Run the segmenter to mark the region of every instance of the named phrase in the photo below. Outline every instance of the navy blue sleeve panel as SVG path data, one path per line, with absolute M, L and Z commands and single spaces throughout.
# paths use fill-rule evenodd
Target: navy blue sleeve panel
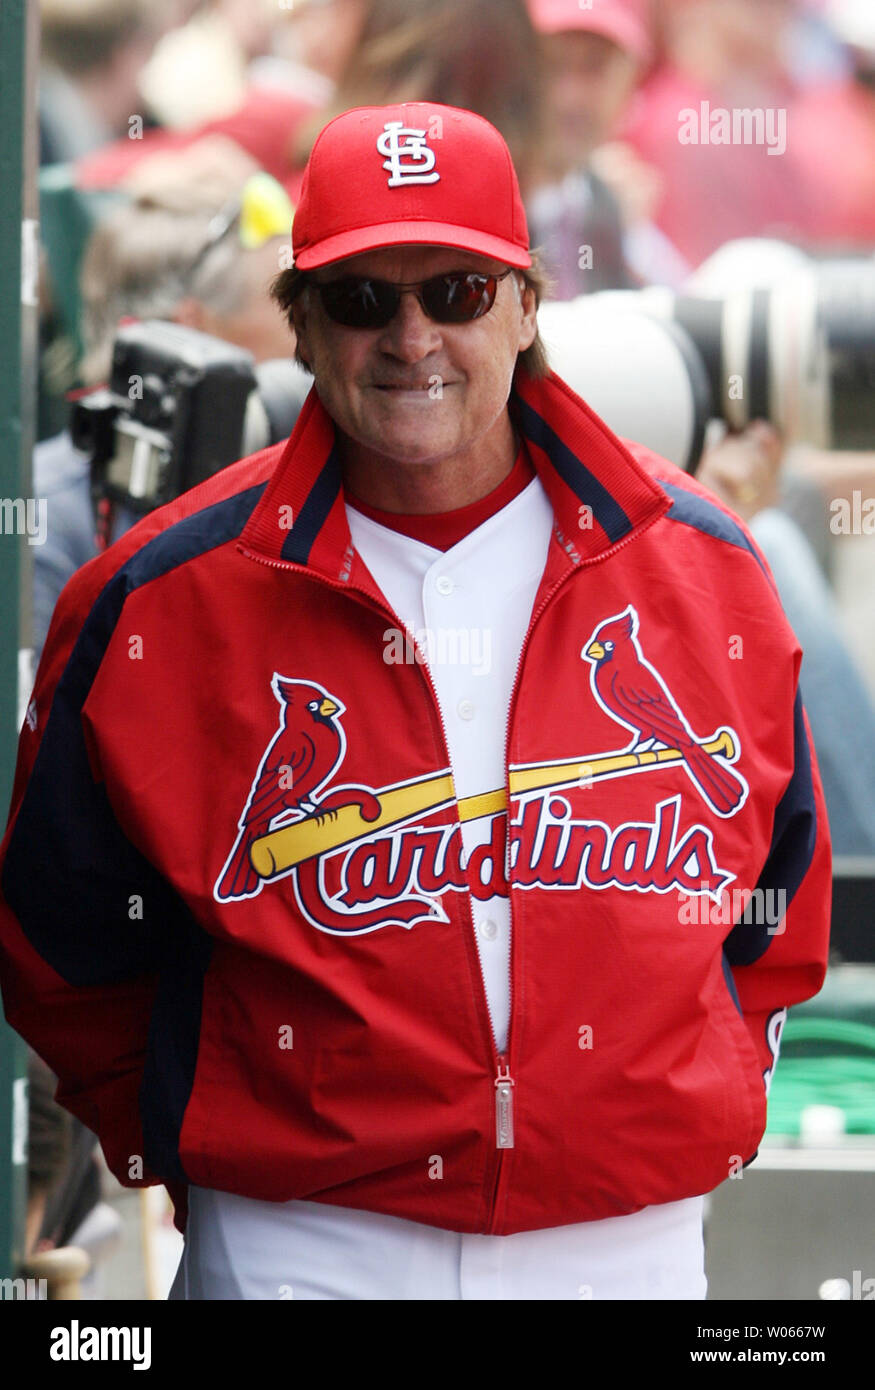
M 237 536 L 264 488 L 260 485 L 185 518 L 157 535 L 122 566 L 103 588 L 89 612 L 56 689 L 39 749 L 10 838 L 0 880 L 3 895 L 38 954 L 69 984 L 79 986 L 107 984 L 161 969 L 167 939 L 199 932 L 172 888 L 122 834 L 102 786 L 93 780 L 82 724 L 81 713 L 129 592 Z
M 777 592 L 773 577 L 764 558 L 755 544 L 736 519 L 721 508 L 714 499 L 705 498 L 698 493 L 660 476 L 657 480 L 672 500 L 672 504 L 665 516 L 666 520 L 688 526 L 702 533 L 749 552 L 757 562 L 773 590 Z
M 90 614 L 55 693 L 46 727 L 10 838 L 2 871 L 2 894 L 35 950 L 69 984 L 79 986 L 105 984 L 157 969 L 162 951 L 155 935 L 171 905 L 169 889 L 120 831 L 102 786 L 93 781 L 81 721 L 81 711 L 124 601 L 127 579 L 123 570 L 108 583 Z
M 749 965 L 763 956 L 777 936 L 780 922 L 771 922 L 762 907 L 779 903 L 783 909 L 781 916 L 788 910 L 812 863 L 818 834 L 818 820 L 810 754 L 800 693 L 797 688 L 794 707 L 794 771 L 775 812 L 770 850 L 757 884 L 757 893 L 742 918 L 734 927 L 725 944 L 726 956 L 732 965 Z
M 149 1169 L 159 1174 L 166 1181 L 189 1181 L 179 1159 L 180 1137 L 186 1109 L 193 1089 L 200 1041 L 204 983 L 215 942 L 195 926 L 193 930 L 176 932 L 168 941 L 167 950 L 153 1000 L 138 1100 L 143 1134 L 144 1159 Z
M 58 1075 L 57 1100 L 99 1135 L 110 1168 L 123 1185 L 187 1181 L 178 1160 L 178 1139 L 195 1072 L 204 979 L 214 944 L 176 891 L 124 835 L 103 786 L 94 776 L 82 712 L 130 593 L 238 536 L 264 489 L 264 481 L 203 507 L 191 494 L 155 514 L 75 575 L 59 601 L 21 739 L 9 830 L 0 849 L 0 975 L 6 1016 Z M 131 1158 L 143 1156 L 138 1175 L 130 1174 Z M 210 487 L 228 486 L 216 477 Z
M 811 951 L 801 970 L 807 979 L 813 978 L 822 946 L 824 970 L 830 895 L 830 855 L 829 834 L 821 788 L 798 684 L 793 703 L 793 767 L 790 779 L 775 810 L 770 848 L 751 900 L 741 919 L 735 924 L 724 945 L 726 959 L 732 968 L 750 966 L 765 957 L 779 956 L 774 968 L 783 972 L 795 952 L 783 943 L 787 925 L 784 917 L 795 902 L 794 920 L 802 919 L 802 930 L 795 939 L 801 957 Z M 710 498 L 672 478 L 660 476 L 656 479 L 673 500 L 664 519 L 685 526 L 752 555 L 768 584 L 788 637 L 796 641 L 783 613 L 774 579 L 762 554 L 739 521 Z M 772 1007 L 781 1007 L 791 1000 L 789 996 L 775 1000 Z M 811 990 L 794 998 L 810 997 Z
M 737 922 L 724 944 L 724 960 L 729 960 L 744 1018 L 758 1057 L 764 1086 L 767 1092 L 777 1059 L 781 1028 L 787 1008 L 815 996 L 823 984 L 828 960 L 831 907 L 831 847 L 822 786 L 803 705 L 797 691 L 794 712 L 794 768 L 782 798 L 775 809 L 771 847 L 760 876 L 752 921 Z

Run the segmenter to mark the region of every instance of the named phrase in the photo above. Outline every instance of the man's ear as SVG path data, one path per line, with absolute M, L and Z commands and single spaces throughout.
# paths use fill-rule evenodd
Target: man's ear
M 537 335 L 538 330 L 537 317 L 537 298 L 535 289 L 525 284 L 524 277 L 520 276 L 517 282 L 519 293 L 522 317 L 518 350 L 523 351 L 532 345 Z

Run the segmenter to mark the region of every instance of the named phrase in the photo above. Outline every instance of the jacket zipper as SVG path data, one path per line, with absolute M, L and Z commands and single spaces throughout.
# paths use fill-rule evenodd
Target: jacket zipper
M 507 1070 L 507 1056 L 499 1054 L 496 1035 L 490 1015 L 476 941 L 473 913 L 469 894 L 464 900 L 467 904 L 469 941 L 465 950 L 473 943 L 476 955 L 476 976 L 479 980 L 482 1023 L 486 1025 L 484 1032 L 495 1076 L 496 1150 L 513 1146 L 513 1116 L 512 1081 Z M 399 627 L 421 656 L 420 667 L 438 717 L 446 767 L 451 768 L 446 728 L 440 704 L 428 667 L 426 654 L 416 641 L 415 636 L 391 608 L 339 582 L 320 574 L 317 581 L 346 594 L 372 611 L 388 616 Z M 312 579 L 314 573 L 295 563 L 262 556 L 238 542 L 238 550 L 246 557 L 271 568 L 288 569 Z M 491 1227 L 494 1216 L 495 1198 L 501 1163 L 500 1159 L 492 1185 L 487 1224 Z M 508 849 L 506 844 L 505 856 L 507 861 Z
M 523 664 L 532 633 L 542 614 L 557 592 L 573 575 L 604 560 L 629 544 L 641 532 L 633 530 L 601 555 L 575 561 L 550 587 L 533 613 L 521 647 L 508 708 L 505 736 L 505 765 L 507 809 L 507 831 L 505 853 L 505 876 L 508 886 L 511 949 L 509 963 L 510 1011 L 506 1053 L 498 1055 L 495 1082 L 495 1107 L 496 1145 L 499 1155 L 492 1192 L 488 1231 L 494 1233 L 504 1166 L 504 1151 L 514 1147 L 514 1081 L 510 1068 L 513 1046 L 515 1013 L 513 997 L 514 968 L 513 958 L 517 951 L 515 930 L 513 924 L 513 900 L 510 863 L 511 843 L 510 733 Z M 497 1049 L 493 1028 L 493 1045 Z
M 508 906 L 510 922 L 509 985 L 510 1008 L 506 1052 L 498 1055 L 494 1029 L 492 1029 L 493 1045 L 496 1053 L 495 1100 L 495 1126 L 498 1160 L 492 1190 L 488 1226 L 489 1234 L 495 1231 L 500 1186 L 505 1167 L 504 1152 L 515 1147 L 514 1124 L 514 1081 L 510 1067 L 513 1046 L 515 1011 L 514 1006 L 514 956 L 517 952 L 516 941 L 517 934 L 513 924 L 513 899 L 510 877 L 511 834 L 510 733 L 524 659 L 534 629 L 542 614 L 559 589 L 580 566 L 575 566 L 563 574 L 547 591 L 532 616 L 521 647 L 508 706 L 505 734 L 505 766 L 507 809 L 506 821 L 505 876 L 508 887 Z

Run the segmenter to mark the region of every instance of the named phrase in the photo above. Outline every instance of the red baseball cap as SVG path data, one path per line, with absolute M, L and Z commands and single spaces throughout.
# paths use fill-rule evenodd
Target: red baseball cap
M 292 230 L 295 267 L 305 271 L 369 250 L 409 243 L 452 247 L 493 258 L 520 269 L 531 266 L 528 229 L 518 182 L 507 145 L 498 130 L 482 117 L 462 109 L 424 101 L 353 109 L 333 118 L 318 135 L 305 170 Z
M 544 34 L 554 34 L 574 30 L 580 30 L 601 34 L 643 62 L 649 61 L 652 52 L 651 37 L 650 0 L 582 0 L 528 0 L 530 14 L 534 28 Z

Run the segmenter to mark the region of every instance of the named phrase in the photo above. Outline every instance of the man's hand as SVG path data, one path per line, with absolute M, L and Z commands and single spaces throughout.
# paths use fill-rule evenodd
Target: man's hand
M 783 449 L 781 435 L 766 421 L 755 421 L 741 433 L 728 435 L 718 444 L 706 450 L 696 477 L 747 522 L 761 509 L 777 504 L 778 482 Z

